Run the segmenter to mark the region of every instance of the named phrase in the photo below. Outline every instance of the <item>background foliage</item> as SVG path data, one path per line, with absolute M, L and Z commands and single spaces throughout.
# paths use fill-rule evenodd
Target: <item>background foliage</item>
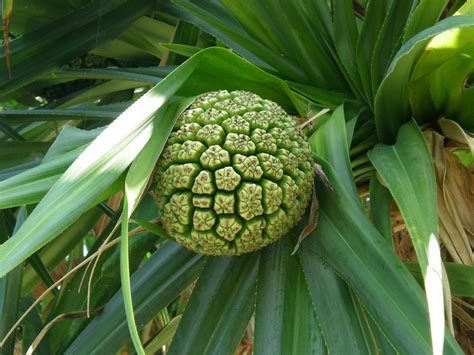
M 79 354 L 128 352 L 173 354 L 253 352 L 257 354 L 362 353 L 468 353 L 473 347 L 463 335 L 472 329 L 473 266 L 474 200 L 473 177 L 474 145 L 473 135 L 474 5 L 473 1 L 308 1 L 148 0 L 72 1 L 3 0 L 4 43 L 0 55 L 0 325 L 1 353 L 26 352 Z M 219 89 L 251 91 L 272 100 L 310 123 L 308 133 L 316 162 L 321 165 L 333 189 L 316 179 L 316 191 L 319 203 L 318 226 L 292 255 L 299 233 L 308 222 L 308 216 L 287 237 L 257 253 L 236 257 L 210 257 L 194 254 L 170 240 L 161 226 L 150 183 L 155 164 L 178 115 L 201 93 Z M 311 119 L 323 107 L 331 110 L 316 119 Z

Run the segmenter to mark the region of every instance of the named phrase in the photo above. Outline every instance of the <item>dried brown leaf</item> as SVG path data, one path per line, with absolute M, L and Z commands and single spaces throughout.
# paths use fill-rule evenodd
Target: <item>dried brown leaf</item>
M 335 188 L 333 187 L 322 168 L 319 164 L 314 163 L 314 166 L 315 172 L 320 181 L 324 184 L 326 188 L 327 188 L 338 196 L 339 196 L 339 194 Z
M 319 204 L 317 199 L 315 187 L 313 186 L 312 202 L 311 205 L 309 219 L 308 223 L 300 234 L 297 242 L 291 255 L 294 255 L 298 250 L 300 245 L 304 239 L 316 229 L 318 220 Z
M 474 262 L 471 243 L 474 228 L 472 214 L 474 210 L 474 183 L 472 171 L 464 167 L 459 160 L 449 149 L 445 148 L 445 138 L 441 135 L 432 131 L 425 131 L 424 134 L 432 155 L 437 184 L 438 206 L 438 215 L 440 223 L 440 237 L 449 253 L 456 263 L 471 264 Z

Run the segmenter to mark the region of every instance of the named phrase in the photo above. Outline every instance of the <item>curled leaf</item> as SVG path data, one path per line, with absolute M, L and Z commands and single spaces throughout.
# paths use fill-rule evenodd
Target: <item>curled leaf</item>
M 320 165 L 315 163 L 314 166 L 315 171 L 317 176 L 319 179 L 324 185 L 327 188 L 332 192 L 339 196 L 338 192 L 337 191 L 332 185 Z
M 308 223 L 305 227 L 300 234 L 297 242 L 291 255 L 293 255 L 297 252 L 302 241 L 310 234 L 315 230 L 317 226 L 319 207 L 319 203 L 317 199 L 315 187 L 313 186 L 312 202 L 311 205 L 309 219 Z

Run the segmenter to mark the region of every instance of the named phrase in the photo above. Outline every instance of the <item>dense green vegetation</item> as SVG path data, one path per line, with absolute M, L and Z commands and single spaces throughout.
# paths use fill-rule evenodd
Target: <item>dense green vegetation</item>
M 259 354 L 392 354 L 461 354 L 473 348 L 462 335 L 470 330 L 474 288 L 473 247 L 474 77 L 474 1 L 437 0 L 300 1 L 240 0 L 67 0 L 4 0 L 3 5 L 4 38 L 0 64 L 0 353 L 77 354 L 132 352 L 152 354 L 228 354 L 249 351 Z M 169 161 L 161 154 L 179 117 L 201 94 L 219 90 L 251 92 L 276 103 L 298 121 L 289 125 L 286 116 L 276 121 L 284 130 L 299 124 L 308 137 L 310 150 L 299 163 L 316 161 L 315 188 L 304 217 L 297 225 L 278 234 L 278 241 L 257 251 L 239 256 L 209 256 L 192 252 L 179 244 L 191 245 L 191 233 L 168 233 L 170 217 L 158 208 L 165 189 L 156 186 L 156 174 L 162 173 Z M 400 244 L 393 221 L 398 212 L 410 241 L 409 247 Z M 400 258 L 403 247 L 414 251 L 411 258 Z M 264 204 L 256 218 L 273 209 Z

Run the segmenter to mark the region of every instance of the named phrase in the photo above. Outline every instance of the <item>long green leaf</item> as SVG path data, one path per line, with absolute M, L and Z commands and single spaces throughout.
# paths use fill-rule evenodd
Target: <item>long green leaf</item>
M 431 156 L 423 136 L 415 122 L 410 122 L 401 127 L 397 138 L 397 142 L 394 146 L 377 145 L 369 154 L 370 159 L 390 191 L 400 210 L 408 229 L 419 260 L 424 278 L 430 318 L 433 351 L 438 354 L 442 353 L 445 327 L 444 316 L 444 311 L 441 256 L 438 243 L 439 233 L 437 207 L 436 183 Z
M 122 289 L 127 320 L 130 333 L 135 349 L 138 354 L 144 354 L 144 350 L 142 347 L 135 322 L 130 285 L 130 279 L 128 241 L 128 229 L 129 219 L 138 203 L 142 197 L 153 172 L 154 168 L 168 137 L 172 127 L 168 127 L 168 131 L 163 132 L 159 119 L 153 122 L 154 129 L 152 136 L 132 164 L 126 178 L 125 185 L 125 193 L 122 220 L 122 232 L 120 250 L 120 269 Z M 179 114 L 192 102 L 192 98 L 187 100 L 180 100 L 177 112 Z
M 375 117 L 378 136 L 382 142 L 390 144 L 394 143 L 399 127 L 411 119 L 411 112 L 408 93 L 408 83 L 413 68 L 417 61 L 423 53 L 429 41 L 435 36 L 447 31 L 474 26 L 474 18 L 463 16 L 454 16 L 441 21 L 435 25 L 419 33 L 413 37 L 403 45 L 395 56 L 377 92 L 375 99 Z
M 37 28 L 43 26 L 56 19 L 72 12 L 87 2 L 87 0 L 80 0 L 73 2 L 68 1 L 54 2 L 39 0 L 14 0 L 14 15 L 11 20 L 11 32 L 16 35 L 22 35 L 32 31 Z
M 57 107 L 63 108 L 75 106 L 83 104 L 93 104 L 95 100 L 103 99 L 107 95 L 121 92 L 132 89 L 149 86 L 137 81 L 115 80 L 111 80 L 91 86 L 79 91 L 77 91 L 58 100 L 55 103 Z
M 400 47 L 402 43 L 403 32 L 405 28 L 407 20 L 414 7 L 417 2 L 416 0 L 409 0 L 404 2 L 398 1 L 390 1 L 390 6 L 379 34 L 374 49 L 371 60 L 371 68 L 372 92 L 376 93 L 378 88 L 391 61 L 394 54 Z
M 407 22 L 406 27 L 404 31 L 404 42 L 423 30 L 435 24 L 439 19 L 449 0 L 420 0 L 417 5 L 415 9 L 411 14 Z
M 95 199 L 116 180 L 146 142 L 151 132 L 144 127 L 139 127 L 137 134 L 130 136 L 122 130 L 122 135 L 127 135 L 121 148 L 108 145 L 97 146 L 98 140 L 94 141 L 60 178 L 51 189 L 15 236 L 1 246 L 0 249 L 9 248 L 10 252 L 1 252 L 0 264 L 5 263 L 13 264 L 21 262 L 22 260 L 54 237 L 69 225 L 86 210 L 90 208 Z M 110 135 L 116 139 L 121 130 L 120 125 L 115 129 L 107 130 L 99 137 Z M 127 120 L 127 114 L 136 117 L 134 112 L 138 111 L 142 114 L 142 118 L 146 114 L 141 107 L 136 107 L 121 116 Z M 27 245 L 21 242 L 22 238 L 28 238 L 28 233 L 33 233 L 36 229 L 35 242 L 31 240 Z M 44 227 L 42 234 L 37 227 L 38 223 Z M 156 102 L 156 97 L 147 97 L 150 102 Z M 65 205 L 70 205 L 69 209 L 77 212 L 70 214 Z M 1 270 L 7 272 L 7 266 Z M 171 125 L 165 119 L 165 124 Z M 135 140 L 135 145 L 129 144 Z M 100 174 L 100 183 L 97 182 Z M 89 192 L 84 194 L 84 190 Z M 61 218 L 61 213 L 65 218 Z
M 284 53 L 291 61 L 303 69 L 306 79 L 303 83 L 311 84 L 318 87 L 338 91 L 349 91 L 347 81 L 340 69 L 337 61 L 333 53 L 333 47 L 328 47 L 321 34 L 314 26 L 318 24 L 317 20 L 313 22 L 313 17 L 308 17 L 307 8 L 300 1 L 277 2 L 269 0 L 262 0 L 255 3 L 262 3 L 260 10 L 256 15 L 261 22 L 274 23 L 273 32 L 279 37 L 279 41 L 287 47 Z M 329 16 L 329 11 L 318 13 L 318 17 Z M 246 2 L 242 2 L 243 6 L 246 6 Z M 295 81 L 292 77 L 287 79 Z M 276 51 L 275 56 L 280 52 Z M 319 65 L 314 65 L 315 61 Z M 291 26 L 287 25 L 291 22 Z
M 57 180 L 60 176 L 84 150 L 86 147 L 80 147 L 58 158 L 27 170 L 8 179 L 0 181 L 0 208 L 5 208 L 38 202 Z
M 310 143 L 313 150 L 324 156 L 334 164 L 334 168 L 342 174 L 341 179 L 346 185 L 347 189 L 351 190 L 353 197 L 358 200 L 357 188 L 356 187 L 352 177 L 351 166 L 348 153 L 349 152 L 346 131 L 346 126 L 343 106 L 339 106 L 333 113 L 331 117 L 324 125 L 324 129 L 317 130 L 310 138 Z M 341 132 L 341 134 L 329 134 L 328 131 L 331 132 Z
M 172 25 L 147 16 L 143 16 L 138 19 L 119 36 L 118 36 L 116 40 L 123 42 L 138 49 L 143 52 L 157 58 L 162 58 L 164 54 L 164 49 L 160 44 L 160 43 L 169 41 L 172 37 L 176 27 Z
M 0 117 L 3 117 L 4 121 L 11 124 L 26 123 L 37 121 L 58 120 L 104 120 L 109 121 L 114 119 L 119 115 L 121 111 L 115 110 L 111 111 L 98 109 L 40 109 L 36 110 L 5 110 L 0 113 Z
M 177 354 L 229 354 L 234 353 L 247 326 L 255 306 L 255 292 L 258 269 L 259 253 L 254 253 L 245 256 L 235 257 L 212 257 L 208 258 L 206 265 L 202 271 L 174 337 L 168 353 L 172 355 Z
M 332 270 L 322 263 L 319 258 L 309 251 L 308 247 L 300 247 L 299 252 L 301 262 L 312 298 L 315 305 L 320 327 L 329 353 L 342 354 L 355 351 L 359 353 L 368 353 L 369 349 L 365 341 L 363 333 L 358 321 L 350 291 L 345 282 Z M 340 334 L 345 334 L 342 340 Z M 338 333 L 333 330 L 338 328 Z
M 267 69 L 279 70 L 285 76 L 296 78 L 305 81 L 304 75 L 300 69 L 287 58 L 283 57 L 275 56 L 273 51 L 258 41 L 250 37 L 242 27 L 222 5 L 215 2 L 206 1 L 206 4 L 202 1 L 197 4 L 189 0 L 173 0 L 180 8 L 173 6 L 167 5 L 167 11 L 180 18 L 186 21 L 192 22 L 200 28 L 214 35 L 253 63 Z M 201 7 L 205 4 L 206 8 Z
M 74 224 L 69 227 L 57 238 L 40 251 L 38 255 L 48 270 L 51 271 L 59 264 L 84 237 L 92 228 L 95 225 L 101 214 L 100 210 L 97 207 L 85 213 Z M 31 291 L 41 280 L 31 266 L 32 265 L 26 265 L 24 269 L 22 283 L 22 295 L 24 296 L 31 292 Z
M 196 26 L 190 23 L 182 21 L 178 21 L 172 40 L 172 43 L 162 44 L 165 48 L 171 49 L 166 61 L 168 65 L 171 64 L 180 64 L 186 60 L 188 56 L 189 57 L 195 54 L 202 49 L 198 45 L 199 38 L 202 31 Z
M 370 211 L 372 220 L 375 226 L 386 241 L 390 244 L 392 243 L 392 234 L 391 211 L 392 198 L 388 189 L 381 184 L 376 175 L 374 175 L 370 181 Z
M 365 312 L 358 304 L 359 302 L 345 283 L 331 270 L 324 268 L 319 260 L 315 260 L 313 255 L 306 253 L 303 248 L 300 254 L 307 279 L 323 332 L 330 352 L 347 352 L 350 348 L 365 349 L 361 352 L 371 352 L 375 344 L 373 340 L 363 337 L 373 331 L 367 322 Z M 359 203 L 359 197 L 352 177 L 350 173 L 350 167 L 348 145 L 351 139 L 346 126 L 350 127 L 350 123 L 346 124 L 343 106 L 335 110 L 331 117 L 311 136 L 310 140 L 313 150 L 326 156 L 339 171 L 348 173 L 339 175 L 340 180 L 350 192 L 355 202 Z M 344 328 L 347 335 L 348 343 L 341 343 L 339 338 L 333 336 L 331 331 L 335 323 L 340 323 L 340 327 Z M 332 311 L 334 302 L 341 304 L 341 311 L 336 318 Z M 317 286 L 320 282 L 327 286 L 327 292 Z M 335 192 L 334 197 L 338 197 Z
M 65 126 L 44 157 L 41 164 L 0 182 L 0 208 L 4 208 L 26 204 L 36 203 L 43 197 L 60 176 L 83 151 L 92 140 L 97 137 L 102 130 L 101 128 L 89 131 L 80 130 L 69 126 Z
M 0 279 L 0 341 L 8 333 L 18 317 L 20 301 L 20 295 L 23 271 L 22 265 L 20 265 L 7 275 L 1 278 Z M 19 211 L 14 230 L 10 231 L 4 229 L 0 229 L 0 239 L 8 238 L 10 234 L 19 228 L 26 218 L 26 208 L 22 207 Z M 15 346 L 15 338 L 11 337 L 5 344 L 1 344 L 0 347 L 2 354 L 13 354 Z M 4 216 L 0 215 L 0 219 Z
M 347 149 L 329 149 L 334 143 L 327 146 L 313 145 L 313 149 L 331 162 L 331 167 L 324 159 L 318 160 L 339 194 L 334 193 L 322 188 L 322 184 L 316 184 L 320 206 L 320 216 L 317 229 L 301 246 L 309 259 L 318 257 L 334 269 L 346 281 L 363 303 L 372 317 L 386 335 L 397 351 L 403 352 L 404 348 L 416 347 L 423 352 L 429 351 L 428 323 L 420 322 L 426 315 L 426 307 L 423 296 L 416 284 L 403 267 L 388 243 L 382 241 L 383 237 L 377 231 L 367 218 L 360 204 L 357 193 L 353 187 L 353 178 L 347 173 Z M 319 135 L 325 138 L 326 142 L 344 142 L 346 138 L 345 126 L 337 126 L 336 111 L 332 118 L 321 127 Z M 396 330 L 402 322 L 404 329 L 410 328 L 409 336 L 402 335 Z M 425 315 L 414 316 L 414 312 L 421 312 Z M 416 309 L 410 309 L 414 303 L 418 305 Z M 397 283 L 400 290 L 393 289 Z M 337 178 L 335 171 L 333 167 L 337 167 Z M 394 312 L 389 316 L 389 310 Z M 406 297 L 406 301 L 400 300 Z
M 25 168 L 32 167 L 39 164 L 50 144 L 45 142 L 32 142 L 8 141 L 6 142 L 0 141 L 0 181 L 5 180 L 5 178 L 15 174 L 14 172 Z
M 297 255 L 291 255 L 293 244 L 292 236 L 286 236 L 280 241 L 266 248 L 261 252 L 257 291 L 257 302 L 255 320 L 254 354 L 322 354 L 326 352 L 325 342 L 319 327 L 318 320 Z
M 374 94 L 372 88 L 372 83 L 370 66 L 374 49 L 389 6 L 389 1 L 368 0 L 367 3 L 364 21 L 360 30 L 360 34 L 357 42 L 356 53 L 356 59 L 360 77 L 369 106 L 373 106 L 373 100 Z
M 105 305 L 114 295 L 120 288 L 120 273 L 116 271 L 120 268 L 120 248 L 114 248 L 103 253 L 97 264 L 97 267 L 92 277 L 89 299 L 87 286 L 79 287 L 83 278 L 89 276 L 85 269 L 75 274 L 71 280 L 61 288 L 61 295 L 53 310 L 50 314 L 49 318 L 62 314 L 77 310 L 86 311 L 89 303 L 90 310 L 95 310 Z M 53 327 L 48 333 L 47 338 L 52 349 L 58 353 L 64 353 L 65 349 L 78 337 L 81 332 L 93 319 L 89 318 L 79 318 L 69 322 L 67 328 L 59 324 Z M 144 256 L 156 247 L 160 241 L 153 235 L 149 233 L 141 233 L 130 239 L 129 246 L 130 272 L 135 272 L 142 263 Z M 104 236 L 109 235 L 118 218 L 113 218 L 104 231 Z M 95 243 L 101 244 L 100 236 Z M 147 203 L 146 208 L 151 206 Z
M 124 32 L 114 39 L 103 44 L 93 50 L 92 53 L 100 56 L 117 59 L 120 62 L 135 65 L 158 65 L 161 58 L 164 58 L 165 52 L 165 48 L 160 44 L 171 41 L 175 27 L 171 24 L 176 21 L 173 19 L 166 19 L 168 23 L 157 20 L 157 16 L 143 16 L 132 23 Z
M 321 104 L 320 109 L 329 108 L 333 110 L 344 103 L 354 98 L 349 94 L 338 92 L 320 89 L 312 86 L 299 84 L 295 83 L 290 83 L 290 87 L 295 91 L 311 99 L 315 103 Z
M 355 93 L 356 97 L 364 97 L 365 93 L 364 93 L 356 60 L 356 47 L 359 35 L 354 14 L 354 9 L 352 1 L 348 0 L 338 0 L 336 1 L 332 1 L 334 28 L 335 28 L 334 35 L 335 35 L 334 42 L 337 53 L 344 70 L 346 78 L 353 92 Z
M 367 311 L 364 305 L 361 300 L 357 297 L 353 291 L 351 291 L 352 300 L 355 308 L 359 314 L 359 322 L 360 326 L 363 330 L 367 346 L 370 350 L 371 353 L 380 354 L 394 354 L 392 355 L 400 354 L 394 348 L 387 338 L 383 330 L 379 326 L 373 319 Z
M 180 44 L 171 43 L 169 44 L 163 44 L 164 47 L 168 49 L 174 54 L 176 54 L 185 57 L 190 57 L 195 54 L 199 52 L 202 48 L 197 47 L 193 46 Z
M 136 352 L 140 355 L 144 355 L 145 353 L 141 343 L 136 324 L 133 308 L 129 265 L 128 228 L 129 224 L 128 217 L 128 213 L 129 209 L 127 196 L 125 196 L 123 207 L 124 210 L 121 227 L 120 256 L 120 264 L 121 288 L 128 328 Z
M 1 170 L 0 173 L 0 181 L 2 181 L 24 172 L 39 165 L 40 161 L 32 161 L 34 162 L 29 162 L 21 164 L 18 164 L 13 167 Z
M 41 79 L 46 81 L 54 79 L 60 81 L 83 79 L 108 80 L 118 80 L 135 81 L 152 84 L 156 84 L 160 81 L 175 68 L 171 66 L 163 67 L 115 68 L 96 68 L 90 69 L 82 68 L 68 69 L 70 68 L 56 69 L 42 76 Z

